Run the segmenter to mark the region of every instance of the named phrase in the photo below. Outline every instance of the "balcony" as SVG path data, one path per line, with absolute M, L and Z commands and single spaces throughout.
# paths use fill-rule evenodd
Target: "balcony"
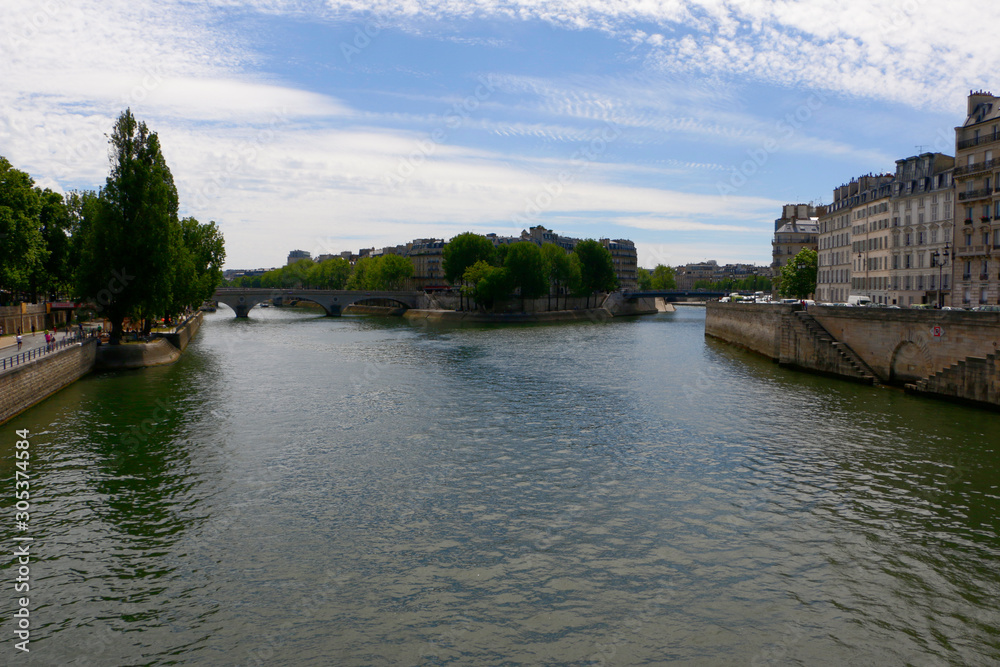
M 954 168 L 954 175 L 955 177 L 982 172 L 992 169 L 1000 164 L 1000 159 L 993 159 L 969 165 Z
M 972 245 L 968 246 L 961 246 L 955 249 L 955 254 L 959 257 L 965 257 L 986 255 L 990 253 L 990 247 L 986 245 Z
M 958 193 L 958 201 L 969 201 L 977 199 L 989 198 L 993 192 L 993 188 L 981 188 L 979 189 Z
M 981 136 L 977 138 L 968 139 L 957 142 L 957 150 L 962 150 L 994 142 L 1000 140 L 1000 134 L 991 135 Z

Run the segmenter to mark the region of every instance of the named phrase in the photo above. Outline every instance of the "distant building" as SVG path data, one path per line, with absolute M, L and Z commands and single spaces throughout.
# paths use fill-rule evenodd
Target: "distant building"
M 638 288 L 637 275 L 637 252 L 633 242 L 625 239 L 616 239 L 612 240 L 605 238 L 599 241 L 608 250 L 611 255 L 615 273 L 620 289 L 631 290 Z
M 288 255 L 286 263 L 286 266 L 293 264 L 298 261 L 305 259 L 311 259 L 311 255 L 308 251 L 298 250 L 292 250 Z
M 416 239 L 407 245 L 408 249 L 406 254 L 412 262 L 414 267 L 414 274 L 408 282 L 407 289 L 421 289 L 446 286 L 442 265 L 443 249 L 446 242 L 442 239 L 428 238 L 430 239 Z
M 818 246 L 818 215 L 826 212 L 826 207 L 816 207 L 810 204 L 797 204 L 783 206 L 783 215 L 775 221 L 775 231 L 772 243 L 772 261 L 771 268 L 774 276 L 778 276 L 781 268 L 789 262 L 800 251 L 805 248 L 816 250 Z

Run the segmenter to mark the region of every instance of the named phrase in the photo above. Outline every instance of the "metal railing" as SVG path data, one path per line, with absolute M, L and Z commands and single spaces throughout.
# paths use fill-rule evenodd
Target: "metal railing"
M 4 358 L 0 362 L 0 371 L 12 368 L 69 346 L 78 343 L 88 337 L 77 333 L 70 337 L 66 338 L 29 350 Z

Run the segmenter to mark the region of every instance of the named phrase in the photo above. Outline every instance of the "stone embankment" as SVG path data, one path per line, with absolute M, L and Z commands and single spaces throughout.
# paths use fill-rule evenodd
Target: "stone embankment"
M 88 338 L 81 342 L 47 354 L 0 373 L 0 424 L 8 420 L 96 369 L 105 370 L 130 369 L 172 363 L 177 360 L 201 324 L 203 315 L 200 311 L 172 333 L 158 334 L 158 338 L 150 343 L 113 346 L 99 345 L 96 338 Z
M 0 423 L 4 423 L 16 415 L 41 401 L 87 374 L 93 369 L 97 347 L 97 338 L 90 338 L 42 356 L 0 373 Z
M 1000 313 L 903 309 L 854 308 L 814 306 L 805 311 L 798 305 L 733 304 L 711 303 L 707 306 L 705 334 L 717 338 L 763 355 L 783 365 L 861 382 L 904 386 L 909 392 L 1000 408 L 1000 378 L 997 357 L 1000 340 Z
M 104 345 L 98 347 L 95 364 L 95 370 L 127 370 L 174 363 L 178 360 L 191 339 L 201 326 L 204 314 L 199 310 L 173 332 L 155 334 L 156 339 L 148 343 L 135 343 L 112 346 Z

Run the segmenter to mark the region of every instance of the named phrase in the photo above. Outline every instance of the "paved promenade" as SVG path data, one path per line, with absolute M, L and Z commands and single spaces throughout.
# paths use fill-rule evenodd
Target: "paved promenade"
M 33 335 L 30 332 L 22 337 L 22 346 L 20 350 L 17 349 L 16 340 L 16 335 L 5 335 L 0 338 L 0 360 L 9 359 L 30 350 L 38 348 L 44 348 L 46 344 L 44 331 L 40 331 Z M 65 338 L 72 337 L 73 333 L 67 334 L 61 330 L 57 335 L 57 341 L 61 341 Z M 6 364 L 10 368 L 10 361 Z

